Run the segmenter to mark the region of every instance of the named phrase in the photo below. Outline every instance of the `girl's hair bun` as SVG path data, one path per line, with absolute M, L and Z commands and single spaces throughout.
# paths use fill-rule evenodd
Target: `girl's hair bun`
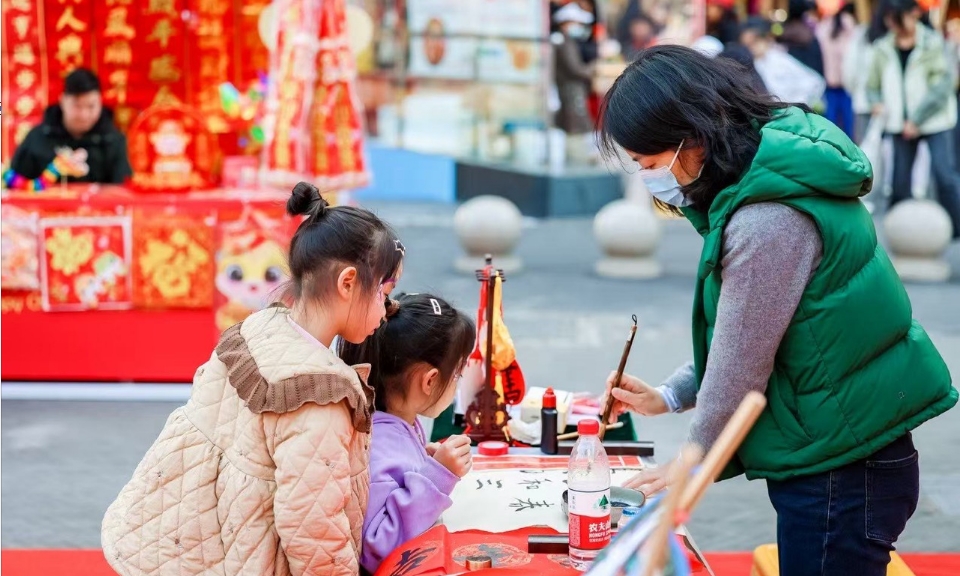
M 315 219 L 322 217 L 327 208 L 328 204 L 322 197 L 317 187 L 309 183 L 301 181 L 293 188 L 291 196 L 288 200 L 286 206 L 287 213 L 292 216 L 301 215 L 307 215 Z

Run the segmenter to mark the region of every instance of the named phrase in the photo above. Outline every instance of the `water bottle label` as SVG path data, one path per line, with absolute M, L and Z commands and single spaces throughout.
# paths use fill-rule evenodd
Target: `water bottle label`
M 569 546 L 585 550 L 598 550 L 604 548 L 611 540 L 610 499 L 610 488 L 600 491 L 581 491 L 569 490 L 568 494 L 569 526 Z

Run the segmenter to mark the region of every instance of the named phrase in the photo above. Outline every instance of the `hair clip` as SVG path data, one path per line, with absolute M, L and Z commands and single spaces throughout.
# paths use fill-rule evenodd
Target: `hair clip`
M 404 247 L 399 239 L 395 239 L 395 251 L 401 252 L 402 256 L 405 256 L 405 247 Z
M 436 299 L 430 297 L 430 301 L 435 315 L 442 315 L 442 309 L 439 303 Z

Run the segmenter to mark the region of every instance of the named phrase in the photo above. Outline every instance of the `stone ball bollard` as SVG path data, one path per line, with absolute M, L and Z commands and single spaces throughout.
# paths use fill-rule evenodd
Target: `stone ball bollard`
M 883 227 L 895 268 L 903 281 L 932 282 L 943 282 L 950 278 L 951 272 L 949 264 L 944 258 L 944 254 L 951 240 L 952 232 L 952 223 L 947 213 L 938 203 L 931 200 L 908 199 L 898 203 L 884 216 Z
M 662 267 L 656 258 L 655 253 L 662 234 L 662 224 L 650 206 L 639 200 L 620 199 L 607 204 L 596 215 L 594 221 L 594 234 L 605 255 L 597 262 L 595 269 L 598 275 L 611 278 L 644 279 L 657 277 L 662 274 Z
M 454 265 L 458 271 L 472 274 L 485 265 L 485 256 L 489 254 L 493 257 L 494 266 L 503 270 L 505 274 L 522 270 L 522 260 L 512 253 L 521 238 L 522 214 L 516 205 L 503 197 L 488 195 L 483 195 L 468 200 L 459 207 L 454 216 L 454 229 L 466 254 L 457 258 Z

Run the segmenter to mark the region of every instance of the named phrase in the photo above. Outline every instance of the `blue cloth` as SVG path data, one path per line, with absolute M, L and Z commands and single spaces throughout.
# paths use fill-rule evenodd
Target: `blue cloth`
M 842 88 L 831 88 L 827 87 L 825 94 L 826 106 L 825 117 L 842 129 L 849 138 L 854 138 L 854 125 L 855 117 L 852 105 L 852 100 L 849 94 Z

